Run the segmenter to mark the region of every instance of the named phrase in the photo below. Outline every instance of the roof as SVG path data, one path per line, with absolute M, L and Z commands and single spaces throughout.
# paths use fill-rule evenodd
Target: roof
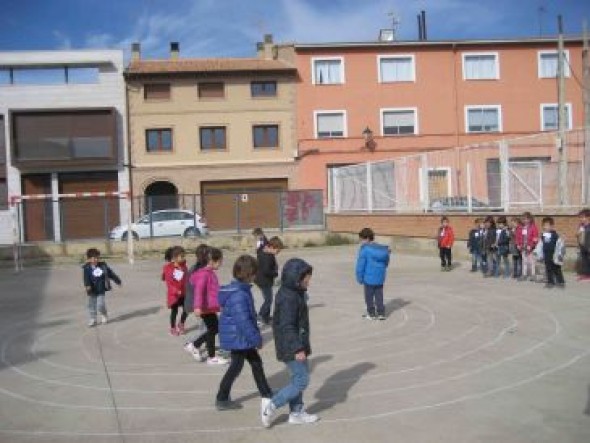
M 184 59 L 180 58 L 175 60 L 143 60 L 131 61 L 126 71 L 126 75 L 171 74 L 206 73 L 239 73 L 258 72 L 281 73 L 296 73 L 296 68 L 281 60 L 254 58 L 206 58 Z
M 548 36 L 546 37 L 516 38 L 508 39 L 476 39 L 454 40 L 424 40 L 426 41 L 412 40 L 380 41 L 349 42 L 302 43 L 294 45 L 296 50 L 330 49 L 347 48 L 376 48 L 399 47 L 425 47 L 448 46 L 468 46 L 477 45 L 486 46 L 536 44 L 557 44 L 557 36 Z M 565 43 L 578 43 L 582 44 L 583 40 L 581 36 L 567 36 L 563 38 Z

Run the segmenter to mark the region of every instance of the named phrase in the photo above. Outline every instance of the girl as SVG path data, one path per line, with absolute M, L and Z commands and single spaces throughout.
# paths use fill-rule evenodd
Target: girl
M 513 273 L 512 277 L 516 279 L 520 278 L 522 274 L 522 257 L 521 253 L 518 248 L 516 242 L 516 237 L 522 235 L 521 231 L 522 227 L 522 223 L 519 217 L 512 217 L 510 221 L 510 236 L 509 251 L 512 256 L 513 268 Z
M 164 281 L 165 281 L 165 275 L 164 273 L 166 265 L 170 263 L 172 260 L 171 254 L 173 249 L 173 247 L 169 247 L 165 250 L 164 255 L 165 264 L 162 269 L 162 273 L 161 280 Z
M 261 358 L 258 351 L 262 346 L 262 338 L 257 324 L 257 320 L 251 288 L 257 272 L 257 263 L 253 256 L 243 255 L 236 260 L 233 269 L 234 280 L 228 285 L 221 289 L 219 299 L 222 310 L 220 322 L 220 344 L 223 349 L 231 351 L 231 363 L 220 384 L 216 399 L 216 406 L 218 410 L 240 409 L 240 405 L 230 400 L 230 393 L 233 383 L 240 374 L 246 359 L 250 365 L 253 376 L 263 401 L 262 408 L 266 408 L 272 396 L 272 392 L 267 382 L 265 375 Z
M 256 243 L 256 252 L 260 251 L 261 250 L 268 244 L 268 240 L 263 231 L 259 226 L 252 231 L 253 238 L 254 236 Z
M 170 310 L 170 335 L 177 336 L 185 332 L 184 324 L 188 315 L 184 309 L 184 304 L 185 289 L 187 278 L 187 270 L 185 258 L 185 249 L 179 246 L 174 246 L 170 252 L 171 261 L 163 267 L 163 275 L 167 288 L 167 305 Z M 181 316 L 180 323 L 176 324 L 179 307 L 183 307 L 183 311 Z
M 534 251 L 539 239 L 539 232 L 537 227 L 534 222 L 534 218 L 530 212 L 525 212 L 523 215 L 523 224 L 520 230 L 516 237 L 516 242 L 518 249 L 522 256 L 523 266 L 523 274 L 519 280 L 520 281 L 525 281 L 529 279 L 534 282 L 535 280 L 535 264 Z
M 207 364 L 212 365 L 223 365 L 229 362 L 222 357 L 215 354 L 215 338 L 218 332 L 218 319 L 217 314 L 220 310 L 218 301 L 219 283 L 216 272 L 222 264 L 223 258 L 222 250 L 215 248 L 209 248 L 208 261 L 206 266 L 193 273 L 190 277 L 190 282 L 194 289 L 194 313 L 198 316 L 200 316 L 206 327 L 206 331 L 202 334 L 193 342 L 185 345 L 185 350 L 193 355 L 196 360 L 201 361 L 205 360 L 201 357 L 200 347 L 205 343 L 207 350 Z

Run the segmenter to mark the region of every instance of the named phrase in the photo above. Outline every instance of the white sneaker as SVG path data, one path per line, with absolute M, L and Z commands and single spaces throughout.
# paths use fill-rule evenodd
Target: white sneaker
M 190 354 L 195 360 L 199 362 L 203 362 L 204 358 L 201 353 L 199 349 L 195 347 L 193 343 L 191 342 L 190 342 L 184 345 L 184 350 Z
M 305 411 L 302 411 L 298 413 L 290 413 L 288 422 L 291 424 L 309 424 L 317 422 L 320 418 L 314 414 L 309 414 Z
M 216 357 L 208 358 L 207 359 L 207 364 L 210 365 L 225 365 L 229 363 L 229 360 L 226 359 L 220 356 L 214 356 Z
M 95 319 L 92 319 L 88 321 L 87 325 L 88 327 L 92 327 L 96 326 L 97 323 Z
M 106 324 L 108 323 L 108 319 L 107 315 L 101 315 L 101 319 L 100 323 L 102 324 Z
M 276 412 L 276 408 L 270 399 L 262 399 L 261 408 L 261 422 L 265 428 L 269 428 L 271 425 L 273 417 Z

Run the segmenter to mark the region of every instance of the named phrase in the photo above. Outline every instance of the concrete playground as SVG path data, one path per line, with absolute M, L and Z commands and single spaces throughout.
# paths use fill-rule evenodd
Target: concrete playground
M 19 274 L 0 269 L 0 443 L 53 442 L 115 443 L 120 442 L 367 442 L 447 442 L 590 443 L 590 283 L 578 283 L 569 274 L 567 290 L 546 290 L 540 284 L 483 278 L 469 273 L 465 263 L 450 273 L 440 273 L 437 257 L 394 255 L 385 291 L 388 319 L 380 322 L 364 321 L 361 289 L 354 280 L 355 247 L 288 249 L 279 256 L 280 263 L 297 254 L 315 266 L 310 295 L 313 355 L 311 384 L 305 394 L 307 409 L 322 416 L 319 423 L 307 426 L 288 425 L 284 410 L 271 429 L 262 429 L 259 419 L 259 398 L 247 364 L 233 391 L 233 399 L 244 405 L 240 411 L 219 412 L 214 409 L 214 396 L 224 369 L 196 362 L 181 348 L 186 338 L 168 336 L 168 312 L 165 306 L 160 261 L 138 261 L 134 266 L 121 262 L 110 263 L 125 283 L 108 296 L 109 324 L 87 329 L 84 296 L 79 265 L 28 268 Z M 264 330 L 265 344 L 262 352 L 270 385 L 277 389 L 287 380 L 283 365 L 275 361 L 271 330 Z M 235 253 L 230 253 L 219 276 L 227 283 Z M 188 321 L 193 333 L 197 323 L 193 317 Z

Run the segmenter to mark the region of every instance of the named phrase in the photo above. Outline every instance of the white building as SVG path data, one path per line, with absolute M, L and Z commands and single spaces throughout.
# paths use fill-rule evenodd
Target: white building
M 116 224 L 126 222 L 127 206 L 124 201 L 117 198 L 75 199 L 58 199 L 57 195 L 85 192 L 129 192 L 126 106 L 123 58 L 123 52 L 119 50 L 62 50 L 56 51 L 20 51 L 0 52 L 0 167 L 0 244 L 12 243 L 13 239 L 13 215 L 19 215 L 22 241 L 60 241 L 64 239 L 101 237 Z M 44 200 L 24 200 L 22 204 L 10 207 L 11 198 L 34 194 L 51 194 L 53 198 Z

